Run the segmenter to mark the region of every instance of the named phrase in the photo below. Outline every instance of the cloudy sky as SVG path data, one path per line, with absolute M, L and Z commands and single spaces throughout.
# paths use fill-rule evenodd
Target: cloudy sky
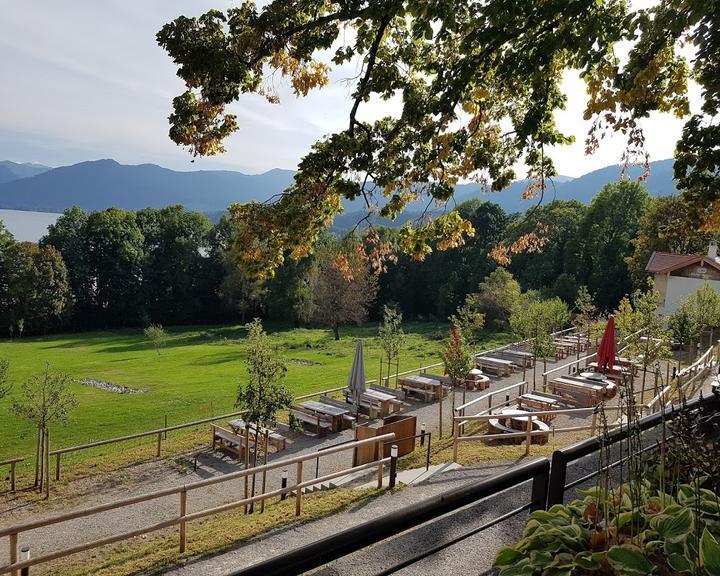
M 343 81 L 353 70 L 335 72 L 330 87 L 298 100 L 281 87 L 282 104 L 273 106 L 255 94 L 246 96 L 230 109 L 237 115 L 241 130 L 228 141 L 226 154 L 190 163 L 191 157 L 167 138 L 167 121 L 172 99 L 184 89 L 168 56 L 155 44 L 155 33 L 167 22 L 181 14 L 197 16 L 209 8 L 226 8 L 238 3 L 230 0 L 0 0 L 0 76 L 2 83 L 0 114 L 0 159 L 38 162 L 54 166 L 108 157 L 130 165 L 149 162 L 180 170 L 205 169 L 234 169 L 253 174 L 275 168 L 294 168 L 311 144 L 322 135 L 345 127 L 350 106 L 348 85 Z M 580 119 L 585 100 L 584 89 L 578 78 L 569 74 L 564 85 L 570 98 L 568 110 L 557 116 L 561 128 L 577 137 L 576 144 L 553 154 L 560 174 L 575 176 L 619 161 L 623 146 L 620 139 L 608 141 L 594 157 L 585 157 L 582 144 L 588 125 Z M 671 157 L 682 123 L 672 117 L 656 115 L 645 122 L 648 146 L 653 160 Z M 394 104 L 376 103 L 365 113 L 373 116 L 394 111 Z M 693 88 L 693 104 L 697 107 L 698 93 Z

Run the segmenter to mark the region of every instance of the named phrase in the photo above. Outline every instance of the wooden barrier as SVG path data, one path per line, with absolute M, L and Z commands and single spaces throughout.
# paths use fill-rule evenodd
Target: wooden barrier
M 530 412 L 526 415 L 518 415 L 514 418 L 528 420 L 528 430 L 515 433 L 489 434 L 466 436 L 461 435 L 459 426 L 460 422 L 466 424 L 472 421 L 486 422 L 497 417 L 497 414 L 481 414 L 470 416 L 454 416 L 454 425 L 457 432 L 453 439 L 453 461 L 457 462 L 458 445 L 462 442 L 513 439 L 520 438 L 526 439 L 526 454 L 530 453 L 531 439 L 536 436 L 565 433 L 587 430 L 594 436 L 597 430 L 597 415 L 600 407 L 578 408 Z M 532 430 L 530 423 L 533 417 L 549 416 L 554 417 L 559 415 L 593 416 L 592 420 L 590 425 L 576 426 L 561 428 L 552 427 L 550 431 L 542 430 Z M 604 412 L 621 412 L 624 407 L 616 406 L 604 406 Z
M 10 491 L 13 492 L 16 490 L 16 467 L 17 463 L 24 460 L 24 458 L 20 457 L 18 458 L 14 458 L 2 461 L 0 461 L 0 466 L 10 465 Z
M 146 437 L 153 436 L 157 436 L 156 449 L 156 457 L 160 457 L 163 434 L 177 430 L 191 427 L 219 420 L 243 415 L 246 411 L 244 410 L 199 420 L 188 423 L 180 424 L 167 427 L 99 441 L 81 445 L 54 450 L 49 452 L 49 456 L 56 456 L 55 469 L 55 481 L 59 480 L 61 473 L 61 455 L 92 448 L 131 440 Z
M 378 467 L 378 488 L 382 487 L 384 466 L 390 463 L 390 457 L 303 481 L 303 462 L 354 449 L 364 444 L 375 443 L 378 447 L 378 453 L 382 455 L 383 443 L 395 439 L 394 432 L 384 435 L 329 448 L 323 452 L 307 454 L 188 484 L 93 507 L 23 524 L 0 529 L 0 538 L 9 537 L 10 564 L 0 566 L 0 574 L 6 574 L 61 558 L 163 529 L 178 526 L 180 539 L 179 549 L 182 553 L 186 547 L 186 523 L 294 492 L 296 496 L 296 515 L 302 514 L 302 495 L 303 489 L 358 471 Z M 79 518 L 87 517 L 141 503 L 168 497 L 174 495 L 179 496 L 179 516 L 138 529 L 86 543 L 18 562 L 17 555 L 20 534 Z M 242 478 L 280 468 L 287 468 L 294 464 L 297 470 L 295 484 L 188 514 L 187 509 L 187 496 L 190 491 Z M 56 542 L 62 542 L 62 538 L 58 537 Z

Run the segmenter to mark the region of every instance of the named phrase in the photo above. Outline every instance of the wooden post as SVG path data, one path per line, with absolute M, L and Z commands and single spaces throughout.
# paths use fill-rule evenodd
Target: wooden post
M 245 435 L 244 458 L 244 465 L 246 471 L 249 467 L 249 426 L 250 425 L 246 424 Z M 246 474 L 244 477 L 244 499 L 248 499 L 248 477 Z M 248 512 L 248 508 L 247 503 L 243 508 L 246 515 Z
M 11 476 L 10 481 L 11 479 L 11 491 L 15 493 L 16 487 L 16 462 L 12 461 L 10 465 Z
M 162 432 L 161 434 L 161 432 L 157 434 L 157 438 L 156 457 L 160 459 L 161 453 Z
M 596 433 L 597 410 L 593 411 L 593 412 L 591 424 L 591 437 L 594 437 Z
M 302 483 L 303 473 L 303 460 L 297 462 L 296 473 L 296 486 L 298 486 L 296 490 L 296 511 L 295 509 L 296 516 L 301 516 L 302 507 L 302 488 L 298 487 Z
M 186 523 L 184 519 L 186 515 L 187 507 L 187 490 L 184 485 L 180 494 L 180 515 L 181 521 L 179 525 L 179 529 L 180 543 L 179 547 L 180 549 L 180 553 L 184 553 L 186 548 Z
M 61 461 L 60 463 L 61 458 L 61 454 L 59 451 L 56 455 L 55 478 L 56 482 L 60 480 L 60 467 Z
M 531 437 L 532 427 L 532 416 L 528 416 L 527 419 L 527 427 L 526 446 L 526 450 L 525 454 L 527 457 L 530 453 L 530 447 L 532 436 Z
M 11 533 L 9 536 L 9 542 L 10 564 L 12 565 L 18 562 L 18 533 Z M 11 576 L 18 576 L 18 571 L 14 569 L 11 573 Z
M 384 446 L 382 441 L 377 441 L 377 452 L 379 465 L 378 466 L 378 489 L 382 488 L 383 484 L 383 466 L 382 461 L 384 457 Z
M 45 452 L 44 456 L 45 464 L 45 499 L 49 499 L 50 495 L 50 477 L 49 454 L 49 430 L 47 427 L 45 430 Z
M 439 401 L 439 438 L 442 438 L 442 434 L 443 424 L 442 420 L 443 412 L 443 389 L 441 384 L 440 388 Z
M 453 462 L 457 463 L 458 443 L 458 436 L 453 437 Z
M 263 465 L 267 465 L 268 457 L 268 452 L 269 430 L 266 428 L 264 436 L 264 454 Z M 261 494 L 265 494 L 266 485 L 266 481 L 267 471 L 263 469 L 262 477 L 262 481 Z M 260 503 L 260 513 L 264 513 L 265 503 L 265 499 L 262 499 Z

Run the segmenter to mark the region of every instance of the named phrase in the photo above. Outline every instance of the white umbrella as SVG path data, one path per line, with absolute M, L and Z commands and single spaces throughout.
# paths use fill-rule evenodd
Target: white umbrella
M 359 411 L 359 404 L 362 396 L 366 390 L 365 383 L 365 378 L 362 341 L 358 340 L 354 357 L 348 381 L 348 387 L 354 394 L 356 402 L 356 410 Z

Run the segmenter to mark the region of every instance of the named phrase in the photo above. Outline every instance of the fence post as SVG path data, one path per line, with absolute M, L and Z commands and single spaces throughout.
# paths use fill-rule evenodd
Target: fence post
M 389 488 L 394 488 L 396 483 L 396 479 L 398 450 L 398 445 L 392 445 L 391 448 L 390 474 L 389 481 Z
M 549 461 L 545 460 L 546 464 L 544 467 L 542 472 L 534 476 L 532 482 L 531 493 L 532 505 L 531 510 L 547 509 L 548 488 L 550 473 L 550 468 Z
M 20 551 L 20 561 L 24 562 L 30 560 L 30 546 L 23 546 Z M 29 576 L 30 572 L 30 567 L 25 567 L 21 569 L 20 574 L 22 576 Z
M 59 481 L 61 473 L 60 474 L 61 464 L 61 454 L 59 451 L 56 455 L 55 478 L 56 481 Z
M 161 452 L 162 432 L 159 432 L 157 438 L 156 458 L 160 458 L 161 454 Z
M 285 489 L 287 487 L 287 483 L 288 475 L 287 470 L 282 470 L 281 473 L 281 489 Z M 283 492 L 281 495 L 280 500 L 283 501 L 287 498 L 287 492 Z
M 16 462 L 12 462 L 11 465 L 11 490 L 13 493 L 16 489 Z
M 564 494 L 566 481 L 567 467 L 567 460 L 563 451 L 555 451 L 552 456 L 548 491 L 547 504 L 548 508 L 556 504 L 562 504 L 564 500 Z
M 424 446 L 425 442 L 426 428 L 426 424 L 422 422 L 421 426 L 420 437 L 420 447 Z
M 298 486 L 301 484 L 303 475 L 303 461 L 301 460 L 297 462 L 296 477 L 296 487 L 297 485 L 296 493 L 296 516 L 299 516 L 301 513 L 302 489 Z
M 533 429 L 532 424 L 532 416 L 527 416 L 527 424 L 526 431 L 527 429 L 526 442 L 526 450 L 525 454 L 526 456 L 530 455 L 530 449 L 532 438 L 531 433 Z
M 18 561 L 18 533 L 14 532 L 9 535 L 9 541 L 10 565 L 16 564 Z M 18 571 L 14 569 L 11 573 L 11 576 L 18 576 Z
M 378 470 L 378 489 L 383 487 L 383 466 L 382 461 L 384 457 L 384 446 L 382 441 L 378 441 L 377 443 L 378 463 L 379 461 Z
M 179 549 L 180 547 L 180 553 L 184 553 L 186 548 L 186 523 L 184 519 L 186 515 L 187 507 L 187 490 L 184 485 L 180 493 L 180 515 L 181 521 L 179 526 L 180 542 Z

